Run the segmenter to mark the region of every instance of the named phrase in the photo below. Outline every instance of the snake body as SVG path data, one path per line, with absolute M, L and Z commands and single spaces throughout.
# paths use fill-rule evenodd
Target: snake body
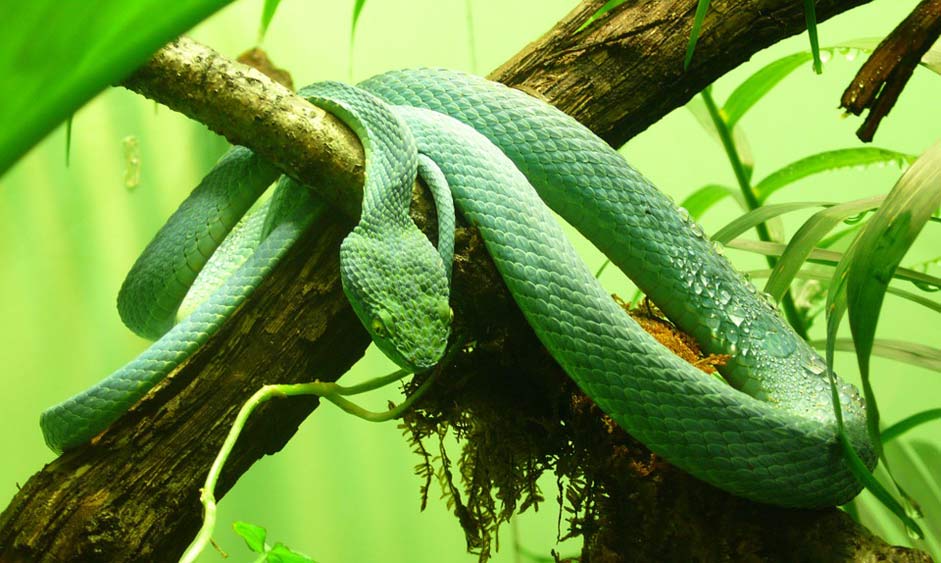
M 344 288 L 358 316 L 383 351 L 401 365 L 417 370 L 437 362 L 447 341 L 450 310 L 447 306 L 448 253 L 416 235 L 407 217 L 408 191 L 419 158 L 424 178 L 439 187 L 446 182 L 462 215 L 479 230 L 512 295 L 545 347 L 584 391 L 621 426 L 671 462 L 703 480 L 743 497 L 783 506 L 816 507 L 838 504 L 853 498 L 860 488 L 842 457 L 824 361 L 790 329 L 773 308 L 718 254 L 696 225 L 600 139 L 565 114 L 522 93 L 467 74 L 443 70 L 421 69 L 388 73 L 365 81 L 359 89 L 332 83 L 315 86 L 305 94 L 349 124 L 363 141 L 367 159 L 362 221 L 341 247 Z M 680 328 L 694 336 L 707 352 L 732 356 L 723 373 L 731 386 L 703 374 L 656 343 L 608 296 L 576 254 L 546 204 L 577 228 L 638 284 Z M 62 431 L 63 426 L 94 418 L 120 389 L 130 373 L 125 367 L 85 395 L 44 413 L 43 426 L 49 444 L 58 448 L 75 446 L 100 430 Z M 840 382 L 838 390 L 848 437 L 869 467 L 875 464 L 877 449 L 866 438 L 864 404 L 853 387 Z M 230 290 L 242 299 L 251 286 L 224 282 L 208 300 L 158 341 L 192 338 L 192 319 Z M 246 267 L 275 260 L 271 236 L 288 223 L 295 233 L 303 220 L 276 220 L 259 247 L 232 276 L 238 278 Z M 178 362 L 190 348 L 178 345 L 164 363 Z M 163 309 L 174 309 L 175 297 Z

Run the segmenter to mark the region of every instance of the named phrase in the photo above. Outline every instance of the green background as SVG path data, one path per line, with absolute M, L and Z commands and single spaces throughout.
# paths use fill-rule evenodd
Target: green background
M 48 136 L 0 180 L 0 385 L 0 449 L 0 499 L 5 504 L 24 480 L 54 456 L 44 446 L 37 422 L 41 410 L 92 384 L 133 357 L 147 345 L 122 326 L 113 303 L 124 274 L 155 231 L 224 150 L 225 142 L 183 117 L 123 89 L 112 89 L 100 95 L 75 115 L 70 167 L 64 166 L 65 127 Z M 475 556 L 465 555 L 462 532 L 433 487 L 429 509 L 419 514 L 418 479 L 411 472 L 416 459 L 393 424 L 371 425 L 326 406 L 315 411 L 283 453 L 260 461 L 222 502 L 217 537 L 236 562 L 250 558 L 228 527 L 237 518 L 268 527 L 270 540 L 281 541 L 324 562 L 357 561 L 415 562 L 473 561 Z M 370 0 L 361 15 L 351 70 L 348 46 L 352 2 L 283 1 L 263 45 L 277 65 L 290 70 L 297 86 L 321 79 L 358 79 L 396 67 L 441 66 L 486 73 L 536 38 L 575 5 L 573 0 L 472 0 L 469 11 L 463 0 Z M 853 135 L 860 119 L 843 117 L 837 108 L 839 96 L 860 63 L 837 56 L 819 77 L 803 66 L 763 100 L 741 122 L 756 158 L 756 180 L 794 159 L 824 150 L 860 145 Z M 622 151 L 631 163 L 677 200 L 708 182 L 734 185 L 734 176 L 719 146 L 682 107 L 627 144 Z M 877 134 L 875 145 L 918 155 L 936 141 L 941 131 L 941 77 L 920 69 Z M 941 387 L 936 373 L 876 358 L 873 378 L 885 421 L 891 422 L 913 412 L 938 406 Z M 876 167 L 815 176 L 775 195 L 772 201 L 853 199 L 888 191 L 900 174 L 896 167 Z M 193 36 L 231 58 L 255 44 L 262 2 L 241 0 L 192 30 Z M 820 25 L 821 45 L 886 34 L 917 2 L 882 0 Z M 889 296 L 877 336 L 938 346 L 941 334 L 936 317 L 910 304 Z M 527 548 L 545 555 L 554 544 L 557 509 L 552 501 L 503 530 L 497 561 L 514 561 L 513 536 Z M 773 59 L 808 47 L 805 34 L 764 51 L 717 83 L 716 94 L 720 101 L 743 79 Z M 899 473 L 916 472 L 930 459 L 938 460 L 938 423 L 917 429 L 907 439 L 926 458 L 900 461 Z M 140 184 L 131 190 L 124 186 L 125 160 L 121 140 L 133 135 L 140 144 Z M 937 226 L 931 224 L 903 265 L 932 256 L 940 244 Z M 386 373 L 390 364 L 372 350 L 345 381 Z M 928 522 L 940 523 L 938 482 L 921 485 L 934 496 L 923 500 Z M 738 213 L 728 202 L 704 218 L 710 233 Z M 611 290 L 629 298 L 634 292 L 621 276 L 608 271 L 602 279 Z M 870 516 L 897 543 L 907 539 L 887 516 Z M 855 358 L 841 353 L 837 368 L 847 379 L 854 379 Z M 762 261 L 752 256 L 731 254 L 743 268 L 761 267 Z M 582 242 L 589 266 L 602 263 L 597 251 Z M 546 498 L 555 499 L 552 479 L 542 482 Z M 380 409 L 391 389 L 370 400 Z M 790 233 L 800 223 L 788 220 Z M 219 560 L 212 552 L 203 561 Z

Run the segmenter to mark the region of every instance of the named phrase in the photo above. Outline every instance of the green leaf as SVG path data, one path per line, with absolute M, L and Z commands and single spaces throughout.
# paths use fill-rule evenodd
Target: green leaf
M 859 457 L 846 434 L 837 384 L 833 368 L 836 345 L 838 340 L 836 336 L 842 319 L 847 309 L 846 284 L 849 267 L 849 260 L 842 259 L 838 263 L 828 291 L 826 309 L 827 337 L 825 343 L 826 351 L 827 375 L 831 390 L 831 400 L 838 430 L 838 437 L 846 460 L 853 474 L 882 504 L 896 515 L 911 532 L 923 538 L 923 532 L 915 521 L 909 517 L 905 509 L 873 475 Z M 867 417 L 877 417 L 875 402 L 867 402 Z M 859 239 L 857 237 L 851 245 L 845 256 L 851 256 Z M 878 436 L 873 438 L 878 444 Z
M 911 415 L 900 421 L 884 429 L 881 434 L 882 442 L 884 444 L 900 436 L 909 430 L 925 423 L 936 420 L 941 420 L 941 408 L 927 410 Z
M 941 144 L 937 144 L 925 152 L 899 180 L 880 207 L 862 230 L 854 243 L 847 274 L 847 301 L 850 329 L 855 343 L 864 392 L 871 411 L 869 418 L 870 430 L 874 438 L 878 438 L 878 411 L 872 408 L 869 387 L 869 360 L 881 307 L 888 284 L 906 253 L 935 209 L 941 204 Z
M 877 444 L 880 439 L 878 406 L 871 386 L 869 364 L 874 345 L 874 333 L 885 292 L 890 279 L 897 274 L 899 262 L 936 207 L 941 203 L 941 145 L 935 145 L 919 158 L 893 188 L 883 204 L 854 240 L 838 264 L 828 293 L 826 353 L 835 413 L 838 421 L 840 439 L 847 459 L 854 473 L 877 498 L 899 518 L 914 536 L 924 537 L 922 530 L 901 505 L 862 465 L 845 434 L 836 386 L 832 374 L 833 358 L 837 341 L 836 335 L 844 312 L 849 312 L 851 330 L 867 408 L 867 423 L 870 439 Z
M 233 528 L 236 533 L 244 539 L 249 549 L 257 553 L 264 553 L 266 550 L 265 542 L 266 538 L 266 532 L 265 528 L 243 521 L 234 521 Z
M 935 43 L 923 56 L 919 64 L 923 67 L 937 74 L 941 74 L 941 44 Z M 872 52 L 883 40 L 883 38 L 877 37 L 871 37 L 869 38 L 859 38 L 841 42 L 840 46 L 867 52 Z
M 816 213 L 806 221 L 789 241 L 764 289 L 768 293 L 778 300 L 782 297 L 789 287 L 794 276 L 817 245 L 821 238 L 847 218 L 875 208 L 883 201 L 885 196 L 876 196 L 829 207 Z
M 65 155 L 65 165 L 67 168 L 70 164 L 71 144 L 73 127 L 74 113 L 68 116 L 66 123 Z
M 624 3 L 627 0 L 609 0 L 581 24 L 575 33 L 579 33 L 588 27 L 593 23 L 607 14 L 612 9 Z
M 3 19 L 16 24 L 7 26 L 4 32 L 4 47 L 0 52 L 0 117 L 0 174 L 4 173 L 20 156 L 96 94 L 110 84 L 118 83 L 162 46 L 232 0 L 192 0 L 184 2 L 168 2 L 164 0 L 102 0 L 97 2 L 34 0 L 5 3 Z
M 804 0 L 805 19 L 811 46 L 811 50 L 813 54 L 813 68 L 815 73 L 822 74 L 822 68 L 816 23 L 815 6 L 815 0 Z
M 762 255 L 780 257 L 786 249 L 786 245 L 782 243 L 759 241 L 743 239 L 736 239 L 723 244 L 729 248 L 743 250 Z M 941 287 L 941 278 L 917 271 L 900 267 L 895 270 L 893 277 L 897 279 L 910 282 L 920 288 L 931 287 L 925 291 L 934 291 Z M 808 261 L 835 267 L 846 254 L 830 250 L 815 248 L 808 257 Z
M 739 85 L 730 95 L 722 108 L 730 127 L 735 125 L 744 114 L 779 82 L 797 68 L 812 59 L 812 54 L 807 52 L 798 52 L 770 63 L 752 75 Z
M 937 44 L 925 54 L 921 60 L 920 65 L 938 74 L 941 74 L 941 48 Z
M 692 58 L 704 18 L 710 4 L 710 0 L 699 0 L 694 18 L 694 20 L 684 61 L 684 70 L 688 68 Z
M 267 553 L 266 561 L 269 563 L 316 563 L 314 560 L 300 553 L 294 551 L 279 542 Z
M 802 51 L 783 57 L 768 64 L 741 83 L 728 98 L 723 107 L 723 112 L 730 126 L 734 126 L 754 104 L 762 98 L 787 76 L 808 61 L 814 60 L 814 52 Z M 818 49 L 818 57 L 821 62 L 834 54 L 842 54 L 849 60 L 853 60 L 859 52 L 872 52 L 882 40 L 878 38 L 860 38 L 842 42 L 836 45 Z M 924 56 L 919 64 L 924 67 L 941 75 L 941 46 L 931 48 Z
M 922 295 L 903 290 L 893 286 L 889 286 L 887 292 L 927 308 L 937 313 L 941 314 L 941 304 Z M 831 275 L 811 270 L 803 269 L 794 274 L 793 278 L 805 280 L 814 280 L 825 283 L 831 282 Z M 767 278 L 771 276 L 774 270 L 770 268 L 765 269 L 751 270 L 746 272 L 752 279 Z
M 829 206 L 834 204 L 827 202 L 796 202 L 780 204 L 765 205 L 749 212 L 733 220 L 710 237 L 714 241 L 722 244 L 726 244 L 750 229 L 775 217 L 791 212 L 806 209 L 812 207 Z
M 721 136 L 716 126 L 704 101 L 701 96 L 696 96 L 687 103 L 686 107 L 693 115 L 706 132 L 721 146 L 723 146 Z M 740 160 L 745 170 L 746 177 L 750 180 L 754 165 L 754 159 L 748 141 L 740 127 L 731 127 L 733 141 Z
M 365 4 L 365 0 L 355 0 L 352 15 L 352 20 L 350 37 L 351 45 L 353 41 L 360 16 Z
M 353 9 L 348 52 L 348 69 L 349 79 L 352 84 L 353 81 L 353 68 L 355 35 L 358 23 L 358 21 L 365 4 L 365 0 L 356 0 Z
M 894 164 L 904 169 L 918 158 L 913 155 L 876 147 L 857 147 L 822 152 L 800 159 L 785 166 L 770 174 L 757 184 L 754 188 L 757 199 L 763 202 L 776 191 L 803 178 L 826 171 L 863 166 Z
M 740 193 L 731 187 L 717 184 L 710 184 L 700 188 L 685 198 L 680 205 L 687 210 L 692 218 L 698 220 L 702 217 L 707 210 L 720 201 L 727 197 L 734 198 L 743 209 L 748 209 Z
M 280 0 L 265 0 L 264 2 L 260 26 L 258 42 L 261 43 L 280 3 Z
M 875 339 L 872 350 L 872 354 L 895 360 L 926 369 L 941 372 L 941 349 L 905 341 L 886 339 Z M 837 338 L 834 346 L 835 350 L 850 352 L 857 352 L 853 340 L 849 338 Z M 817 348 L 826 347 L 826 340 L 816 340 L 811 343 Z

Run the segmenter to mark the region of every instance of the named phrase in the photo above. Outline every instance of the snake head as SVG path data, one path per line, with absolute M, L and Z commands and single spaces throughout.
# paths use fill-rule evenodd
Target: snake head
M 428 240 L 417 229 L 378 233 L 359 224 L 341 244 L 341 278 L 344 290 L 356 314 L 378 347 L 392 360 L 402 368 L 417 371 L 431 367 L 443 357 L 450 331 L 450 325 L 453 315 L 448 303 L 449 290 L 447 278 L 441 258 Z

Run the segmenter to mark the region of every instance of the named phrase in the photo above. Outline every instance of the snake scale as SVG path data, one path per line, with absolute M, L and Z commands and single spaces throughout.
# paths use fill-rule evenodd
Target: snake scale
M 699 478 L 739 496 L 787 507 L 824 507 L 847 502 L 861 489 L 845 461 L 840 447 L 825 363 L 711 244 L 699 226 L 598 137 L 564 113 L 521 92 L 471 75 L 439 68 L 387 72 L 355 86 L 320 82 L 299 92 L 348 124 L 360 137 L 367 155 L 362 220 L 341 246 L 341 279 L 354 310 L 381 350 L 403 367 L 416 370 L 434 365 L 445 351 L 452 314 L 448 301 L 451 242 L 434 248 L 408 218 L 409 195 L 416 168 L 435 190 L 440 222 L 449 220 L 447 189 L 466 221 L 478 229 L 513 298 L 543 344 L 571 378 L 622 427 L 672 463 Z M 282 177 L 273 197 L 242 217 L 234 242 L 221 240 L 279 173 L 245 148 L 236 148 L 223 158 L 160 232 L 131 271 L 119 297 L 119 309 L 130 328 L 159 340 L 139 357 L 91 389 L 43 413 L 42 426 L 48 444 L 57 451 L 79 445 L 105 428 L 202 342 L 244 298 L 324 206 L 299 185 Z M 638 285 L 674 323 L 697 340 L 705 352 L 732 356 L 722 372 L 729 385 L 702 373 L 655 342 L 608 296 L 567 240 L 550 208 L 585 235 Z M 837 388 L 848 437 L 868 467 L 874 466 L 879 451 L 866 437 L 864 403 L 853 386 L 839 381 Z M 199 295 L 209 295 L 175 326 L 180 301 L 220 241 Z

